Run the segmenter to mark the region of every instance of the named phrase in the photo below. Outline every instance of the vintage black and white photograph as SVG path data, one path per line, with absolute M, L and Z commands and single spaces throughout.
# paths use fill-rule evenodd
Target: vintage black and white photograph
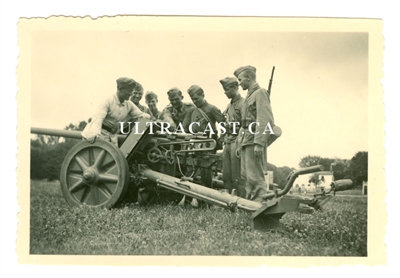
M 63 255 L 67 263 L 74 263 L 77 255 L 105 255 L 105 261 L 115 255 L 135 256 L 137 264 L 156 264 L 157 257 L 180 261 L 183 255 L 189 265 L 199 256 L 212 256 L 211 266 L 233 258 L 251 258 L 251 264 L 261 264 L 271 257 L 275 260 L 290 256 L 308 265 L 340 265 L 339 258 L 348 257 L 348 263 L 370 263 L 383 253 L 383 229 L 386 218 L 368 208 L 383 201 L 384 183 L 371 169 L 381 168 L 383 105 L 379 102 L 382 93 L 379 80 L 382 58 L 381 21 L 366 19 L 280 18 L 257 17 L 117 16 L 99 19 L 59 17 L 23 19 L 18 24 L 20 52 L 19 84 L 23 86 L 18 97 L 28 103 L 19 130 L 28 164 L 20 169 L 27 177 L 19 179 L 20 203 L 28 207 L 19 217 L 28 230 L 17 240 L 28 240 L 19 247 L 26 260 L 51 261 L 51 255 Z M 371 227 L 377 229 L 376 238 L 371 238 Z

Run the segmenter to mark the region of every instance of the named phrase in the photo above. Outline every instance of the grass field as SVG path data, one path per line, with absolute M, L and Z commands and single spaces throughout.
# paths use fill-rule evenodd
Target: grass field
M 285 256 L 367 256 L 367 197 L 347 197 L 333 198 L 325 205 L 323 210 L 310 215 L 294 212 L 283 215 L 281 228 L 268 232 L 252 231 L 248 223 L 250 213 L 243 211 L 233 212 L 219 207 L 203 208 L 182 207 L 171 205 L 155 205 L 144 207 L 128 204 L 110 210 L 85 207 L 70 207 L 63 198 L 58 182 L 37 181 L 31 180 L 30 254 L 80 254 L 113 255 L 225 255 L 262 256 L 266 255 Z

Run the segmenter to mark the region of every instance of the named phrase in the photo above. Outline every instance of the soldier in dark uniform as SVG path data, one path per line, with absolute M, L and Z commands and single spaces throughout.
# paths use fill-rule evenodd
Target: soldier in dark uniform
M 159 119 L 170 124 L 170 131 L 175 131 L 179 124 L 183 122 L 187 112 L 191 109 L 195 107 L 192 103 L 186 103 L 182 101 L 184 97 L 183 96 L 181 91 L 177 88 L 172 88 L 167 92 L 170 103 L 160 114 Z
M 243 66 L 234 71 L 234 75 L 238 78 L 239 83 L 243 90 L 248 90 L 242 110 L 242 125 L 239 131 L 238 146 L 241 150 L 241 177 L 245 181 L 246 197 L 259 202 L 263 200 L 261 196 L 266 192 L 265 174 L 267 162 L 267 142 L 271 131 L 267 126 L 274 127 L 274 119 L 270 102 L 270 97 L 267 90 L 260 87 L 256 80 L 256 68 L 251 66 Z
M 222 113 L 217 107 L 213 105 L 208 103 L 204 98 L 204 92 L 202 88 L 196 85 L 192 85 L 188 90 L 188 92 L 192 100 L 196 107 L 195 107 L 188 111 L 183 122 L 183 126 L 186 132 L 195 133 L 201 132 L 210 137 L 216 139 L 218 138 L 216 126 L 216 122 L 225 122 L 225 117 Z
M 169 124 L 170 126 L 169 130 L 172 132 L 176 130 L 180 124 L 182 124 L 187 112 L 191 109 L 195 107 L 192 103 L 183 102 L 184 97 L 179 89 L 175 87 L 171 89 L 167 92 L 170 103 L 161 113 L 159 117 L 160 120 Z M 198 205 L 196 198 L 187 198 L 192 201 L 193 207 Z M 186 199 L 185 194 L 180 202 L 181 206 L 185 203 Z
M 223 87 L 225 95 L 231 100 L 224 112 L 226 116 L 226 132 L 223 138 L 224 143 L 223 156 L 223 180 L 225 188 L 230 192 L 234 189 L 236 189 L 239 197 L 245 197 L 246 195 L 243 182 L 241 178 L 241 173 L 240 157 L 236 156 L 237 144 L 237 140 L 238 132 L 242 118 L 241 116 L 244 99 L 238 92 L 238 82 L 236 78 L 231 77 L 227 77 L 219 81 Z

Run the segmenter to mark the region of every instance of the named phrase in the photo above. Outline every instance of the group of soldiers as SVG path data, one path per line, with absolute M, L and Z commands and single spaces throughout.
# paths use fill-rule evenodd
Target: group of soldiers
M 143 87 L 133 79 L 124 77 L 117 79 L 117 93 L 102 103 L 90 122 L 82 132 L 82 136 L 91 143 L 98 139 L 109 141 L 118 146 L 117 137 L 119 122 L 135 122 L 139 117 L 168 123 L 172 132 L 181 125 L 187 132 L 190 126 L 190 131 L 195 133 L 207 131 L 209 137 L 223 143 L 223 180 L 225 188 L 230 192 L 235 189 L 238 196 L 256 201 L 262 201 L 262 196 L 266 191 L 265 177 L 267 154 L 266 150 L 269 134 L 264 132 L 267 125 L 275 125 L 271 107 L 269 92 L 259 86 L 256 80 L 256 68 L 252 66 L 243 66 L 234 71 L 234 77 L 227 77 L 220 80 L 224 92 L 230 102 L 224 112 L 206 101 L 203 89 L 196 85 L 191 86 L 187 91 L 193 103 L 183 102 L 184 96 L 179 88 L 172 88 L 167 93 L 170 104 L 161 111 L 157 109 L 158 96 L 153 92 L 146 92 L 145 97 L 146 107 L 140 104 L 143 94 Z M 216 123 L 226 122 L 226 132 L 218 138 Z M 244 99 L 238 91 L 239 85 L 248 92 Z M 211 126 L 214 131 L 206 130 L 207 126 Z M 197 125 L 189 125 L 196 121 Z M 238 127 L 231 123 L 239 123 Z

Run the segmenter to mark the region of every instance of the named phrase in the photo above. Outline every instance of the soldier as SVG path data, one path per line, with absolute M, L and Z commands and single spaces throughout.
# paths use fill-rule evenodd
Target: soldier
M 158 98 L 157 94 L 151 91 L 147 91 L 145 95 L 145 101 L 149 108 L 152 116 L 153 116 L 153 120 L 156 120 L 160 116 L 160 112 L 157 108 Z
M 241 174 L 242 178 L 245 182 L 246 198 L 260 202 L 263 200 L 261 196 L 266 192 L 266 186 L 264 174 L 266 170 L 267 160 L 267 141 L 271 131 L 268 127 L 274 127 L 274 120 L 270 102 L 270 98 L 267 90 L 260 87 L 256 80 L 256 68 L 252 66 L 243 66 L 234 71 L 234 75 L 238 78 L 239 83 L 243 90 L 248 90 L 242 110 L 242 124 L 239 131 L 238 148 L 241 149 Z
M 170 123 L 170 131 L 175 131 L 179 124 L 183 122 L 187 112 L 191 109 L 195 107 L 192 103 L 186 103 L 182 101 L 184 97 L 183 96 L 181 91 L 177 88 L 172 88 L 167 92 L 170 103 L 162 112 L 159 118 L 164 122 Z
M 143 95 L 143 88 L 141 84 L 137 82 L 136 81 L 136 86 L 134 87 L 132 95 L 130 98 L 130 99 L 140 110 L 141 111 L 151 115 L 150 109 L 147 107 L 140 104 L 140 100 L 142 99 Z M 134 118 L 130 120 L 133 122 L 137 121 L 137 118 Z
M 213 105 L 208 103 L 204 98 L 205 97 L 204 92 L 202 88 L 196 85 L 192 85 L 188 90 L 188 92 L 192 100 L 196 107 L 195 107 L 188 111 L 182 124 L 186 132 L 194 133 L 201 132 L 206 133 L 207 136 L 212 138 L 217 139 L 218 135 L 217 136 L 216 122 L 225 122 L 225 117 L 222 113 L 217 107 Z
M 112 143 L 118 147 L 118 142 L 116 133 L 119 131 L 120 126 L 119 122 L 124 122 L 128 120 L 132 117 L 139 118 L 139 117 L 150 118 L 149 114 L 143 112 L 131 102 L 129 100 L 136 83 L 133 79 L 124 77 L 117 79 L 117 93 L 111 97 L 107 98 L 98 108 L 96 114 L 92 117 L 92 121 L 88 124 L 82 132 L 82 136 L 92 143 L 98 138 Z
M 238 92 L 238 82 L 236 78 L 231 77 L 227 77 L 219 81 L 223 87 L 225 95 L 231 100 L 224 112 L 226 116 L 226 133 L 223 137 L 224 144 L 223 155 L 223 180 L 225 187 L 230 192 L 234 189 L 236 189 L 239 197 L 245 197 L 246 195 L 240 172 L 241 171 L 240 158 L 236 155 L 237 145 L 237 139 L 238 131 L 242 118 L 241 116 L 244 99 Z M 239 123 L 236 127 L 234 123 Z

